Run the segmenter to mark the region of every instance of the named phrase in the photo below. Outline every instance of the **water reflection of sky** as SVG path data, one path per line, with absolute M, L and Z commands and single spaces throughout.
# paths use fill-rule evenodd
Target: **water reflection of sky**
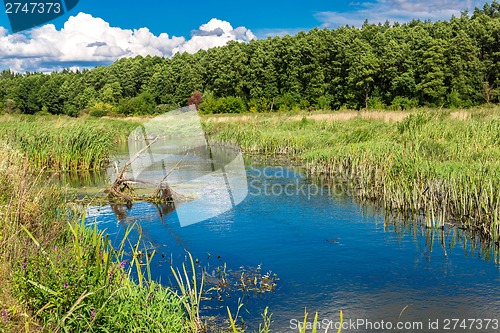
M 144 240 L 156 248 L 159 254 L 155 256 L 153 271 L 155 277 L 168 282 L 171 267 L 161 255 L 169 259 L 171 253 L 175 265 L 181 263 L 185 256 L 184 248 L 190 251 L 209 272 L 222 263 L 227 263 L 228 270 L 237 270 L 240 266 L 255 267 L 262 265 L 263 271 L 272 270 L 280 277 L 276 292 L 250 299 L 242 316 L 249 322 L 257 322 L 265 306 L 269 306 L 274 318 L 274 330 L 281 332 L 290 331 L 290 319 L 302 317 L 305 306 L 310 311 L 319 311 L 320 318 L 336 320 L 341 308 L 346 319 L 397 320 L 403 308 L 402 320 L 423 321 L 440 318 L 495 318 L 500 312 L 500 296 L 496 291 L 500 283 L 499 269 L 495 263 L 479 258 L 480 254 L 461 242 L 453 246 L 453 240 L 460 236 L 457 230 L 432 231 L 413 226 L 385 224 L 383 217 L 363 208 L 346 196 L 312 195 L 274 195 L 263 192 L 252 193 L 236 208 L 197 224 L 182 228 L 176 212 L 147 203 L 136 203 L 131 210 L 109 206 L 89 209 L 88 221 L 93 222 L 119 240 L 126 226 L 137 221 L 142 227 Z M 293 170 L 276 168 L 280 173 L 253 167 L 247 171 L 249 183 L 253 180 L 262 187 L 309 186 L 312 182 Z M 200 208 L 195 201 L 181 204 L 179 208 L 196 213 Z M 224 304 L 236 309 L 238 294 Z

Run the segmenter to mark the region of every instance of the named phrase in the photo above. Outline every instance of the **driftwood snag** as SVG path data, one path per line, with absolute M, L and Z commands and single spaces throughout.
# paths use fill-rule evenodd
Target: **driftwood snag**
M 181 165 L 187 156 L 187 154 L 169 171 L 157 185 L 157 189 L 154 194 L 148 197 L 138 196 L 135 193 L 131 184 L 138 183 L 146 183 L 139 180 L 125 178 L 126 171 L 135 160 L 139 157 L 152 145 L 159 139 L 157 138 L 151 142 L 151 143 L 141 150 L 128 161 L 125 164 L 120 173 L 117 165 L 115 161 L 116 178 L 112 186 L 106 191 L 110 200 L 115 201 L 121 201 L 126 203 L 127 207 L 131 207 L 134 201 L 145 201 L 157 203 L 172 203 L 188 199 L 184 196 L 177 193 L 170 187 L 166 181 L 169 175 Z

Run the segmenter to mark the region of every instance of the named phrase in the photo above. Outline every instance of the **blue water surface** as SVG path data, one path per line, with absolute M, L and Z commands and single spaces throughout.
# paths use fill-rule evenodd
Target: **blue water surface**
M 123 207 L 93 207 L 89 210 L 88 223 L 95 223 L 109 234 L 112 239 L 120 240 L 125 229 L 136 221 L 143 231 L 143 241 L 156 250 L 152 263 L 152 274 L 168 286 L 172 281 L 170 264 L 180 268 L 188 250 L 199 263 L 210 274 L 225 264 L 228 273 L 260 267 L 262 274 L 271 271 L 279 277 L 275 291 L 249 296 L 237 290 L 225 295 L 223 301 L 207 301 L 203 314 L 226 315 L 226 305 L 235 313 L 240 299 L 244 306 L 239 314 L 249 326 L 249 331 L 257 329 L 264 307 L 270 307 L 275 332 L 297 332 L 295 323 L 303 318 L 305 307 L 309 313 L 319 312 L 320 327 L 339 320 L 339 311 L 343 310 L 344 322 L 362 320 L 376 322 L 422 322 L 422 329 L 375 328 L 363 326 L 346 328 L 341 332 L 429 332 L 444 331 L 447 319 L 476 320 L 467 322 L 478 326 L 477 319 L 500 319 L 500 273 L 498 265 L 492 260 L 486 260 L 480 249 L 470 246 L 475 242 L 466 238 L 463 231 L 448 227 L 443 230 L 430 230 L 415 224 L 406 225 L 401 222 L 390 221 L 369 208 L 364 208 L 346 195 L 317 191 L 326 188 L 304 176 L 298 170 L 275 167 L 248 167 L 249 194 L 243 202 L 228 212 L 197 224 L 182 228 L 174 211 L 160 214 L 161 208 L 149 203 L 135 203 L 131 209 Z M 494 332 L 494 322 L 487 328 L 458 328 L 446 330 L 450 332 Z M 438 330 L 428 327 L 438 319 Z M 196 207 L 195 203 L 186 202 L 187 207 Z M 329 332 L 338 332 L 330 327 Z

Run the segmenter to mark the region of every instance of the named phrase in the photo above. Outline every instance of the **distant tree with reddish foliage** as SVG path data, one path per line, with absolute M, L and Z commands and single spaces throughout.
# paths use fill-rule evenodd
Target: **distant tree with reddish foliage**
M 199 91 L 195 91 L 192 96 L 188 99 L 188 105 L 195 105 L 197 110 L 199 109 L 199 105 L 202 103 L 203 97 L 201 92 Z

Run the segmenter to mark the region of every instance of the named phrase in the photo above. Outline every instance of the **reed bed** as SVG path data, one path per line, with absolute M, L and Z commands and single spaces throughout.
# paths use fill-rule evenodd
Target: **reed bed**
M 106 166 L 110 156 L 116 146 L 117 142 L 125 140 L 130 132 L 138 125 L 134 122 L 108 119 L 76 119 L 63 116 L 59 117 L 49 116 L 45 117 L 35 116 L 5 116 L 0 119 L 0 140 L 23 153 L 34 169 L 46 168 L 59 171 L 95 170 Z
M 466 111 L 468 117 L 455 117 L 449 111 L 437 110 L 424 110 L 414 111 L 399 122 L 388 122 L 360 117 L 344 121 L 311 120 L 305 115 L 300 119 L 286 115 L 261 115 L 245 121 L 212 122 L 209 117 L 204 123 L 215 140 L 238 143 L 245 149 L 271 155 L 284 155 L 302 162 L 310 174 L 322 174 L 348 182 L 354 190 L 352 194 L 362 200 L 376 202 L 390 211 L 422 218 L 428 227 L 442 227 L 448 223 L 457 224 L 478 231 L 488 238 L 498 242 L 500 237 L 500 112 L 497 108 Z

